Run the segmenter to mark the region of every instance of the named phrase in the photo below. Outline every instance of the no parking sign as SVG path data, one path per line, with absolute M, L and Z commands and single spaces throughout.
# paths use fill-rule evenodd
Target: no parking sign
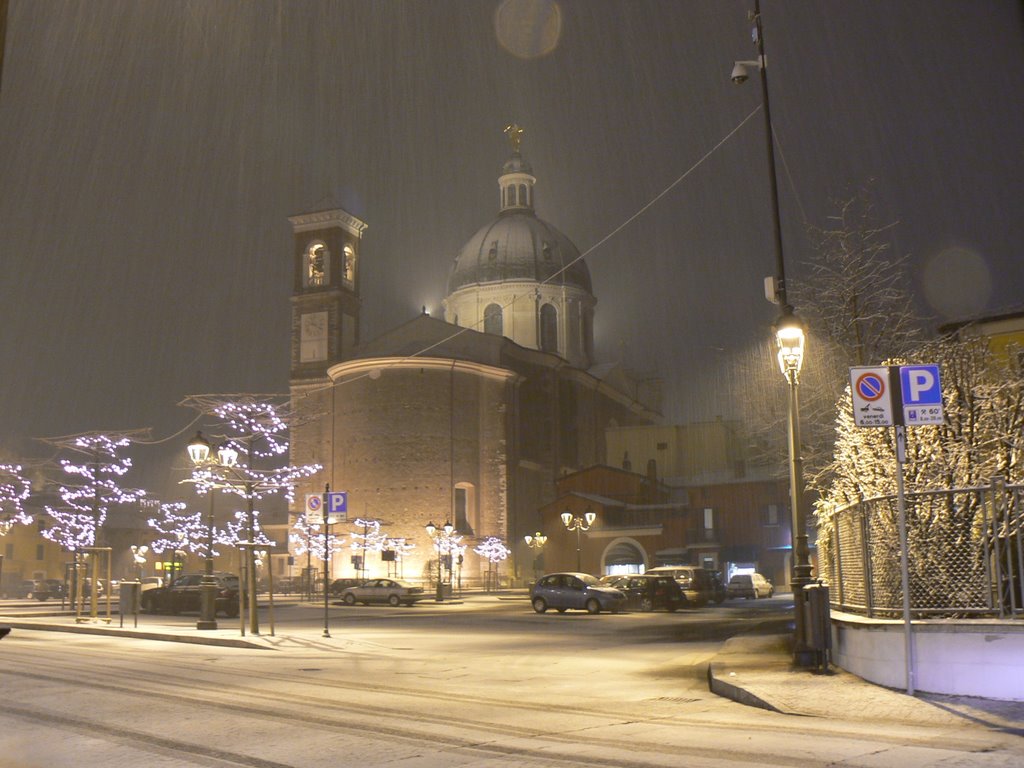
M 887 366 L 879 367 L 854 367 L 850 369 L 850 375 L 854 414 L 856 425 L 860 427 L 885 427 L 894 425 L 890 386 L 890 372 Z
M 311 524 L 323 524 L 323 496 L 319 494 L 306 494 L 305 499 L 305 510 L 307 522 Z

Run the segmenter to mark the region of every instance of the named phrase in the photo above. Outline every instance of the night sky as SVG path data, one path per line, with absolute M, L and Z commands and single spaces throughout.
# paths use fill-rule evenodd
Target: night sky
M 746 0 L 437 0 L 418 2 L 381 0 L 10 0 L 0 110 L 0 255 L 2 259 L 0 449 L 7 457 L 46 452 L 32 437 L 150 426 L 163 447 L 135 457 L 152 475 L 181 453 L 193 413 L 175 405 L 189 394 L 288 391 L 291 266 L 290 216 L 336 203 L 368 223 L 362 249 L 364 341 L 416 316 L 422 305 L 439 315 L 451 262 L 462 244 L 498 211 L 497 177 L 510 149 L 501 129 L 514 120 L 525 128 L 522 150 L 537 175 L 537 211 L 585 251 L 597 298 L 597 356 L 665 379 L 667 417 L 677 421 L 731 413 L 735 362 L 764 342 L 777 310 L 763 298 L 763 278 L 774 271 L 764 129 L 757 78 L 738 88 L 729 78 L 733 60 L 756 58 Z M 804 224 L 826 225 L 834 199 L 873 180 L 878 216 L 889 223 L 893 251 L 912 255 L 914 295 L 933 323 L 1024 308 L 1024 148 L 1024 29 L 1020 3 L 1009 0 L 763 0 L 763 13 L 787 270 L 797 280 L 810 253 Z

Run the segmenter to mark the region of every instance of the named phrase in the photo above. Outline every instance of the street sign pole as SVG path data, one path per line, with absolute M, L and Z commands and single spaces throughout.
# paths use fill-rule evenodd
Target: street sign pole
M 893 426 L 896 451 L 896 469 L 897 503 L 905 651 L 905 672 L 907 693 L 913 695 L 915 688 L 912 623 L 909 578 L 909 549 L 903 467 L 906 461 L 906 426 L 936 425 L 944 422 L 939 366 L 934 364 L 904 366 L 855 367 L 850 369 L 851 395 L 855 422 L 858 427 L 884 427 Z
M 902 605 L 904 628 L 905 666 L 906 693 L 913 696 L 915 689 L 913 654 L 913 644 L 909 582 L 909 558 L 903 466 L 906 460 L 906 428 L 901 424 L 894 427 L 897 459 L 896 475 L 898 523 L 900 546 Z
M 330 638 L 328 612 L 328 608 L 330 561 L 329 516 L 324 513 L 323 518 L 324 544 L 324 621 L 323 638 Z M 330 496 L 330 485 L 326 483 L 324 495 L 325 505 Z

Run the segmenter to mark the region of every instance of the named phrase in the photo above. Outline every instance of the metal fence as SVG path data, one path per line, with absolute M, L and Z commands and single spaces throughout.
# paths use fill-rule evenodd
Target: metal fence
M 955 616 L 1024 617 L 1021 588 L 1024 578 L 1024 485 L 1009 486 L 997 481 L 986 487 L 909 493 L 905 494 L 908 547 L 908 565 L 911 614 L 918 619 Z M 832 609 L 879 618 L 899 618 L 902 614 L 901 563 L 896 496 L 867 499 L 834 512 L 830 525 L 820 526 L 818 544 L 822 570 L 829 578 Z

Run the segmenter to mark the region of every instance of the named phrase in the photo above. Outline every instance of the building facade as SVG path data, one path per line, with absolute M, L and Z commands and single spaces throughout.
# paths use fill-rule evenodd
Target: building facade
M 424 313 L 374 339 L 364 342 L 359 329 L 361 236 L 367 225 L 339 208 L 292 217 L 294 232 L 291 395 L 296 418 L 292 431 L 291 463 L 320 463 L 325 469 L 299 490 L 290 516 L 303 515 L 303 495 L 331 489 L 348 491 L 348 521 L 335 529 L 340 535 L 358 533 L 360 520 L 378 524 L 381 536 L 372 550 L 333 557 L 332 575 L 379 575 L 387 573 L 426 583 L 436 578 L 437 556 L 425 526 L 452 523 L 464 549 L 462 560 L 443 558 L 443 579 L 473 585 L 489 566 L 471 550 L 486 537 L 500 538 L 512 552 L 510 561 L 499 567 L 499 576 L 514 577 L 522 573 L 523 537 L 540 525 L 539 509 L 554 498 L 556 478 L 604 459 L 606 430 L 612 426 L 654 423 L 658 418 L 654 405 L 639 401 L 620 367 L 593 365 L 593 313 L 596 303 L 587 266 L 570 240 L 534 212 L 535 176 L 519 150 L 518 132 L 511 126 L 512 152 L 498 176 L 499 214 L 475 233 L 458 253 L 450 273 L 443 320 Z

